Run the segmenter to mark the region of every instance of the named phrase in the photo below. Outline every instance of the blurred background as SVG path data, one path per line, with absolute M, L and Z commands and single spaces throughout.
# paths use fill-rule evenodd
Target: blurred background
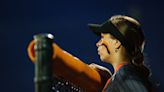
M 163 56 L 164 46 L 164 28 L 164 0 L 101 0 L 1 0 L 0 3 L 0 59 L 0 82 L 0 92 L 34 92 L 34 85 L 33 81 L 34 73 L 34 66 L 30 60 L 27 55 L 27 49 L 28 43 L 32 40 L 34 35 L 38 33 L 43 33 L 47 32 L 52 33 L 55 37 L 54 41 L 62 48 L 82 60 L 86 63 L 95 63 L 106 66 L 112 70 L 111 66 L 102 63 L 99 58 L 96 48 L 95 44 L 99 39 L 88 29 L 87 24 L 90 23 L 101 23 L 109 18 L 114 15 L 127 15 L 135 18 L 140 21 L 144 30 L 146 37 L 146 44 L 144 52 L 145 56 L 145 61 L 149 66 L 152 72 L 152 76 L 153 80 L 157 83 L 159 91 L 157 92 L 163 92 L 164 82 L 164 60 Z

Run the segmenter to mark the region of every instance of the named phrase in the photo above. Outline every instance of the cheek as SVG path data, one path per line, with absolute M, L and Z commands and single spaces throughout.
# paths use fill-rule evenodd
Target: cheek
M 107 61 L 110 56 L 106 48 L 105 47 L 105 46 L 101 47 L 100 46 L 98 53 L 100 57 L 101 61 L 105 61 L 103 62 Z
M 98 53 L 101 55 L 109 55 L 109 54 L 106 47 L 105 46 L 102 46 L 98 47 Z
M 111 40 L 107 40 L 109 41 L 105 40 L 101 43 L 105 45 L 108 53 L 111 54 L 109 53 L 113 52 L 114 46 Z

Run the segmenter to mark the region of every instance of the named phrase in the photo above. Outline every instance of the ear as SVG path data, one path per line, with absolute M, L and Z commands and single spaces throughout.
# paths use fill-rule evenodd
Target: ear
M 115 39 L 114 40 L 114 45 L 116 46 L 113 46 L 117 49 L 119 49 L 121 46 L 121 42 L 119 40 Z

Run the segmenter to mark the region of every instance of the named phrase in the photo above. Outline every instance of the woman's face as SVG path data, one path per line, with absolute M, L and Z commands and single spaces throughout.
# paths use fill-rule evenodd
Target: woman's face
M 114 47 L 114 40 L 113 36 L 108 33 L 101 33 L 101 38 L 96 44 L 97 48 L 98 46 L 97 50 L 101 60 L 105 62 L 110 62 L 110 58 L 115 48 Z

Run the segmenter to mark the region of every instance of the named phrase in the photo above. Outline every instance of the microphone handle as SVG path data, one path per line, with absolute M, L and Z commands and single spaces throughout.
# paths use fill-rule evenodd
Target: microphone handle
M 51 92 L 52 90 L 51 91 L 52 79 L 52 60 L 53 48 L 52 46 L 54 37 L 53 36 L 53 35 L 45 33 L 46 34 L 40 34 L 34 35 L 34 39 L 35 43 L 34 47 L 35 53 L 35 71 L 34 80 L 35 88 L 35 92 Z

